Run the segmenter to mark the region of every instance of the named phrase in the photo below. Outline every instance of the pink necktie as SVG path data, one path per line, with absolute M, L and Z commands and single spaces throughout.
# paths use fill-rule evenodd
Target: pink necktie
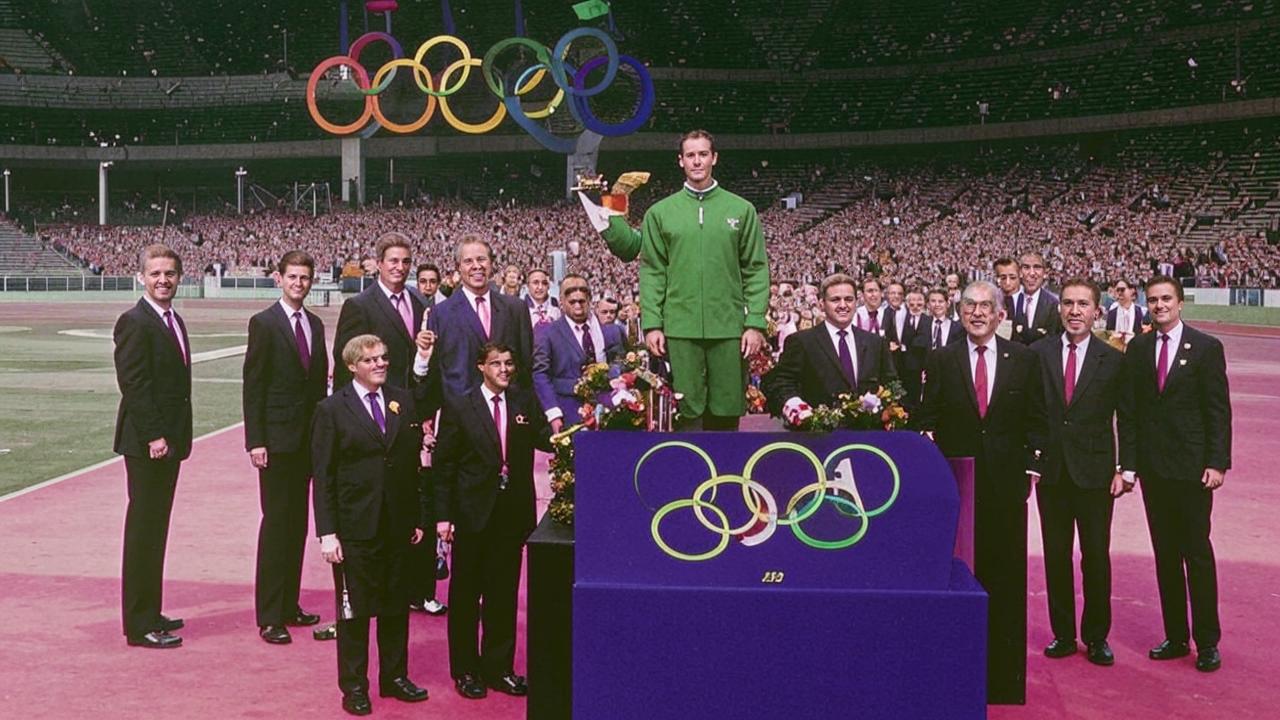
M 174 341 L 176 344 L 185 364 L 190 365 L 189 357 L 185 348 L 182 342 L 181 337 L 174 323 L 175 314 L 170 310 L 166 310 L 164 314 L 166 323 Z
M 395 305 L 404 323 L 408 334 L 411 338 L 415 336 L 415 330 L 412 317 L 412 311 L 407 297 L 402 293 L 392 295 L 393 304 Z
M 496 395 L 492 398 L 493 406 L 493 418 L 500 442 L 500 457 L 503 475 L 507 472 L 506 451 L 506 429 L 501 408 L 502 398 Z
M 978 354 L 977 357 L 974 381 L 975 392 L 978 406 L 978 411 L 980 418 L 985 418 L 988 408 L 987 370 L 985 360 L 984 353 L 987 348 L 984 346 L 977 346 L 975 349 Z
M 491 330 L 491 321 L 490 312 L 483 296 L 476 297 L 476 310 L 483 328 L 486 339 L 490 338 Z
M 1071 404 L 1075 390 L 1076 380 L 1077 356 L 1076 352 L 1077 346 L 1073 343 L 1068 343 L 1068 354 L 1064 376 L 1064 391 L 1065 401 L 1067 405 Z
M 1161 345 L 1157 361 L 1157 383 L 1159 392 L 1163 392 L 1166 382 L 1168 371 L 1168 342 L 1170 338 L 1167 334 L 1160 334 Z
M 869 318 L 869 332 L 875 333 L 879 333 L 878 315 L 878 311 L 874 314 L 868 312 Z
M 301 311 L 295 311 L 293 314 L 294 321 L 295 339 L 299 354 L 301 363 L 305 371 L 309 372 L 311 359 L 309 346 L 307 342 L 303 324 L 303 317 Z

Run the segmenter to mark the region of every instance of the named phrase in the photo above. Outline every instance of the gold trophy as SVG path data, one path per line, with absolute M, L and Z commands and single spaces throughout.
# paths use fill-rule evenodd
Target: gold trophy
M 626 215 L 628 207 L 628 197 L 635 190 L 648 182 L 651 174 L 647 172 L 632 171 L 624 173 L 611 186 L 602 174 L 591 176 L 577 175 L 577 183 L 571 190 L 582 192 L 599 192 L 601 200 L 600 204 L 603 208 Z

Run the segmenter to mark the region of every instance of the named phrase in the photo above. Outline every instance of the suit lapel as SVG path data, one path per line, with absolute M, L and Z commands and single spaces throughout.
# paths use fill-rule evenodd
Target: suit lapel
M 454 293 L 462 307 L 461 311 L 466 323 L 471 326 L 477 337 L 481 338 L 481 344 L 484 344 L 486 338 L 483 326 L 476 311 L 470 295 L 465 291 L 460 289 Z M 492 303 L 493 292 L 490 292 L 486 302 Z M 491 321 L 493 308 L 491 306 Z
M 855 384 L 853 388 L 855 392 L 862 379 L 871 376 L 870 370 L 875 354 L 873 353 L 872 338 L 863 338 L 855 335 L 855 345 L 857 356 L 857 364 L 855 370 Z M 880 338 L 871 336 L 877 340 Z
M 359 392 L 353 384 L 344 387 L 342 391 L 344 395 L 344 404 L 349 412 L 353 415 L 356 422 L 379 444 L 386 445 L 386 438 L 377 425 L 367 407 L 365 400 L 359 396 Z
M 969 363 L 967 343 L 960 342 L 942 346 L 939 352 L 945 351 L 951 354 L 951 362 L 955 363 L 961 380 L 961 384 L 965 389 L 976 417 L 978 406 L 973 373 Z
M 176 343 L 174 343 L 168 327 L 163 318 L 145 299 L 139 299 L 138 304 L 142 309 L 143 315 L 151 320 L 169 340 L 169 344 L 173 351 L 178 357 L 179 361 L 185 363 L 186 358 L 182 356 L 182 348 L 177 347 Z M 185 345 L 189 352 L 190 344 L 185 332 L 185 328 L 179 318 L 178 325 L 179 329 L 183 336 Z M 178 317 L 175 311 L 174 318 Z
M 508 312 L 508 308 L 505 303 L 499 302 L 495 293 L 491 293 L 490 298 L 491 306 L 491 325 L 490 340 L 503 337 L 502 333 L 509 320 Z
M 571 348 L 577 359 L 576 365 L 580 367 L 589 361 L 582 347 L 569 323 L 567 316 L 563 316 L 560 320 L 556 321 L 556 330 L 560 335 L 566 346 Z
M 1062 349 L 1061 342 L 1049 343 L 1043 348 L 1037 348 L 1044 356 L 1048 363 L 1050 380 L 1055 395 L 1063 404 L 1064 409 L 1066 407 L 1065 394 L 1065 381 L 1061 355 Z M 1076 392 L 1079 393 L 1079 385 L 1077 384 Z
M 835 368 L 835 375 L 843 386 L 850 390 L 855 389 L 844 376 L 839 359 L 832 342 L 825 322 L 812 329 L 813 340 L 818 343 L 820 352 L 828 359 L 831 367 Z M 849 329 L 852 335 L 852 324 Z M 854 333 L 856 349 L 856 334 Z
M 311 356 L 312 360 L 311 364 L 313 369 L 318 365 L 317 358 L 321 358 L 320 364 L 325 364 L 327 367 L 327 354 L 325 346 L 325 342 L 323 326 L 318 316 L 304 310 L 304 315 L 308 320 L 312 331 L 311 350 Z
M 1184 323 L 1179 346 L 1175 349 L 1171 356 L 1165 382 L 1165 390 L 1167 391 L 1171 382 L 1176 378 L 1180 378 L 1183 373 L 1181 369 L 1184 363 L 1188 362 L 1193 351 L 1198 345 L 1190 328 Z M 1157 336 L 1157 348 L 1160 341 Z
M 1001 391 L 1008 382 L 1013 371 L 1011 354 L 1007 352 L 1000 339 L 996 338 L 993 348 L 996 357 L 996 368 L 993 385 L 990 389 L 990 399 L 988 403 L 988 417 L 992 406 L 997 402 Z
M 394 445 L 396 436 L 401 426 L 401 416 L 398 410 L 393 410 L 391 405 L 395 402 L 398 408 L 400 404 L 394 400 L 389 386 L 384 386 L 382 390 L 386 405 L 385 421 L 387 429 L 385 435 L 384 444 L 388 447 Z
M 392 326 L 398 329 L 397 336 L 403 341 L 411 341 L 408 330 L 400 314 L 391 303 L 379 284 L 375 282 L 371 289 L 374 296 L 374 302 L 382 311 Z M 401 291 L 402 300 L 407 299 L 408 293 L 407 289 Z M 412 318 L 412 305 L 410 305 L 411 311 Z
M 1095 376 L 1102 361 L 1103 353 L 1098 338 L 1090 338 L 1074 391 L 1073 399 L 1081 396 L 1088 384 Z
M 269 316 L 271 318 L 285 343 L 285 347 L 294 350 L 291 354 L 299 370 L 306 372 L 301 363 L 301 359 L 297 351 L 297 343 L 291 320 L 279 303 L 277 302 Z M 314 339 L 315 335 L 313 330 L 312 357 L 315 357 Z
M 492 409 L 486 402 L 482 391 L 478 386 L 469 395 L 472 407 L 477 416 L 475 425 L 489 444 L 495 457 L 499 457 L 501 449 L 499 436 L 492 417 Z M 504 422 L 509 422 L 509 419 L 504 417 Z M 509 402 L 503 404 L 509 408 Z

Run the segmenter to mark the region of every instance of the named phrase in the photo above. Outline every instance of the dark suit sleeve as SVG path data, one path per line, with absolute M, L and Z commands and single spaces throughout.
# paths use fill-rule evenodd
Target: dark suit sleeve
M 1116 406 L 1117 462 L 1123 470 L 1135 471 L 1138 459 L 1138 428 L 1136 415 L 1133 371 L 1126 354 L 1122 354 L 1120 359 L 1121 369 Z
M 149 359 L 151 350 L 148 346 L 145 329 L 138 320 L 127 313 L 118 318 L 113 334 L 115 343 L 114 358 L 117 378 L 127 421 L 135 427 L 142 441 L 148 443 L 166 436 L 166 432 L 159 411 L 159 403 L 156 396 Z
M 1047 406 L 1041 364 L 1043 355 L 1036 351 L 1029 351 L 1027 362 L 1025 403 L 1027 448 L 1026 469 L 1037 474 L 1043 474 L 1042 460 L 1048 437 Z
M 802 339 L 796 334 L 792 334 L 784 345 L 783 351 L 774 368 L 762 378 L 761 384 L 771 413 L 775 416 L 781 416 L 783 405 L 791 398 L 801 396 L 800 387 L 800 379 L 803 363 Z
M 533 339 L 533 333 L 530 315 L 522 302 L 517 305 L 516 324 L 518 332 L 516 349 L 519 354 L 519 378 L 523 387 L 532 389 Z
M 944 353 L 940 350 L 928 354 L 926 360 L 925 378 L 923 385 L 923 399 L 915 417 L 913 429 L 923 432 L 935 430 L 941 413 L 943 373 L 942 368 Z
M 335 472 L 337 436 L 337 431 L 333 416 L 333 404 L 322 403 L 317 408 L 313 422 L 311 452 L 313 480 L 313 508 L 317 537 L 339 532 L 336 513 L 337 493 Z
M 257 315 L 251 317 L 248 326 L 248 341 L 243 368 L 242 400 L 245 429 L 245 450 L 267 446 L 265 398 L 267 388 L 270 384 L 268 336 L 268 330 Z
M 886 338 L 880 338 L 879 363 L 880 369 L 879 373 L 881 386 L 886 386 L 890 383 L 896 381 L 898 377 L 893 358 L 893 353 L 889 347 L 889 340 Z
M 333 352 L 334 363 L 333 368 L 333 386 L 335 391 L 351 382 L 352 376 L 342 359 L 343 348 L 350 339 L 368 330 L 369 326 L 366 316 L 357 296 L 343 303 L 335 333 Z
M 1209 338 L 1210 343 L 1204 354 L 1204 360 L 1199 372 L 1200 406 L 1205 419 L 1206 435 L 1206 453 L 1207 467 L 1225 471 L 1231 468 L 1232 420 L 1225 356 L 1222 344 L 1215 338 Z
M 537 335 L 534 341 L 532 376 L 532 383 L 534 392 L 544 411 L 548 411 L 558 406 L 551 375 L 552 369 L 552 353 L 550 336 L 553 331 L 549 328 Z M 571 419 L 565 418 L 566 423 Z
M 466 438 L 454 418 L 458 413 L 454 406 L 450 405 L 441 416 L 441 426 L 438 430 L 436 447 L 433 456 L 433 514 L 437 522 L 452 521 L 456 519 L 452 501 L 457 481 L 458 466 L 466 447 Z

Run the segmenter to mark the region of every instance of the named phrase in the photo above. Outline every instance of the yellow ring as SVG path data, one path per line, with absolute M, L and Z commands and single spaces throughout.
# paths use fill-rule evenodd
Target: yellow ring
M 424 55 L 433 47 L 442 43 L 451 44 L 459 50 L 463 61 L 470 61 L 472 56 L 466 43 L 454 36 L 448 35 L 438 35 L 424 42 L 418 49 L 414 56 L 414 62 L 421 65 Z M 420 89 L 432 96 L 445 97 L 454 93 L 461 89 L 465 82 L 469 79 L 470 65 L 466 65 L 456 87 L 446 90 L 443 75 L 441 79 L 441 88 L 440 92 L 424 86 L 419 82 Z
M 425 76 L 427 84 L 426 88 L 428 100 L 422 115 L 412 123 L 406 124 L 401 124 L 390 121 L 382 114 L 379 101 L 379 96 L 373 96 L 373 117 L 379 122 L 381 126 L 393 132 L 403 134 L 413 133 L 425 126 L 430 120 L 435 112 L 437 100 L 435 96 L 430 93 L 432 82 L 429 71 L 415 59 L 400 58 L 388 62 L 379 68 L 371 84 L 372 87 L 378 87 L 387 72 L 397 67 L 411 67 L 414 71 L 414 76 L 420 87 L 423 87 L 419 75 Z
M 809 460 L 817 472 L 818 482 L 813 484 L 798 492 L 789 505 L 786 513 L 781 513 L 777 521 L 779 525 L 786 526 L 803 521 L 817 512 L 821 500 L 813 506 L 812 510 L 801 517 L 791 518 L 782 516 L 789 514 L 798 496 L 804 493 L 810 488 L 816 488 L 820 491 L 819 495 L 825 495 L 828 483 L 824 466 L 814 453 L 804 446 L 790 442 L 777 442 L 765 446 L 756 451 L 748 460 L 742 472 L 745 478 L 751 479 L 751 472 L 757 462 L 774 450 L 790 450 L 802 455 Z M 750 509 L 753 503 L 749 498 L 745 483 L 743 487 L 744 500 Z
M 481 123 L 475 124 L 467 123 L 458 119 L 452 112 L 449 106 L 447 96 L 439 97 L 440 111 L 448 123 L 457 130 L 469 134 L 484 134 L 496 128 L 506 116 L 506 106 L 500 101 L 498 102 L 496 111 L 489 119 Z M 464 72 L 471 66 L 480 66 L 483 61 L 478 58 L 465 58 L 455 62 L 446 68 L 440 79 L 441 86 L 446 87 L 449 79 L 457 69 L 463 68 Z

